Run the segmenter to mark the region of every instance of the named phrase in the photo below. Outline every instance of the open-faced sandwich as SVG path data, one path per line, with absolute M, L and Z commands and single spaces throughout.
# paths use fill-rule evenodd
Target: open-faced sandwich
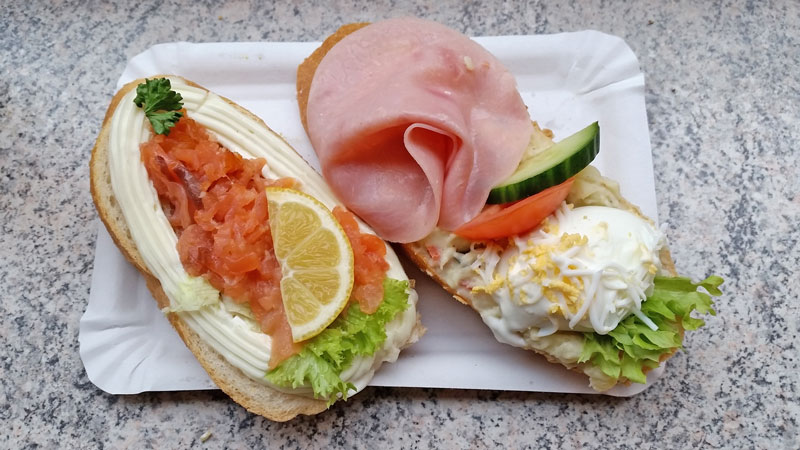
M 415 341 L 423 331 L 417 319 L 415 291 L 392 249 L 339 203 L 319 175 L 281 138 L 250 112 L 186 79 L 172 76 L 129 82 L 114 96 L 91 156 L 91 192 L 100 216 L 123 255 L 143 274 L 148 287 L 163 312 L 213 380 L 224 391 L 248 410 L 274 420 L 285 421 L 299 414 L 314 414 L 364 388 L 382 363 L 395 361 L 401 349 Z
M 588 375 L 592 388 L 605 391 L 618 383 L 645 382 L 647 373 L 681 348 L 684 331 L 696 329 L 705 322 L 690 313 L 714 313 L 709 295 L 719 295 L 720 278 L 711 276 L 698 284 L 676 275 L 661 229 L 621 196 L 617 185 L 589 165 L 600 149 L 600 127 L 597 122 L 555 144 L 551 133 L 532 122 L 512 74 L 492 55 L 468 37 L 439 24 L 415 18 L 399 18 L 368 24 L 347 25 L 330 37 L 298 67 L 297 92 L 301 115 L 326 179 L 338 197 L 384 238 L 401 244 L 412 260 L 456 298 L 477 311 L 499 341 L 543 354 L 547 359 Z

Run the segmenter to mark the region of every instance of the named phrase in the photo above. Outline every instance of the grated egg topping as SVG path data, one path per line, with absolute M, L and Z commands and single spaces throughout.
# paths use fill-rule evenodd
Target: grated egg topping
M 473 295 L 490 295 L 501 309 L 503 326 L 510 331 L 523 331 L 538 327 L 537 336 L 546 336 L 560 330 L 591 331 L 606 335 L 625 317 L 633 313 L 654 330 L 657 326 L 641 312 L 641 305 L 652 289 L 653 279 L 660 269 L 659 251 L 665 245 L 663 232 L 633 213 L 615 208 L 600 206 L 572 207 L 564 203 L 557 211 L 531 232 L 514 238 L 504 246 L 492 242 L 478 252 L 470 265 L 475 281 L 470 288 Z

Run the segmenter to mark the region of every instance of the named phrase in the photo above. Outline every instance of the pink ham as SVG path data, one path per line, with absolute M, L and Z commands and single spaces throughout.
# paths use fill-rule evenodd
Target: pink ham
M 527 110 L 517 90 L 514 78 L 491 54 L 467 37 L 440 24 L 419 19 L 403 18 L 374 23 L 349 35 L 333 47 L 318 66 L 311 85 L 307 109 L 308 131 L 326 180 L 343 203 L 367 222 L 384 239 L 397 242 L 413 242 L 426 236 L 437 226 L 451 230 L 470 220 L 481 211 L 491 188 L 515 171 L 533 130 Z

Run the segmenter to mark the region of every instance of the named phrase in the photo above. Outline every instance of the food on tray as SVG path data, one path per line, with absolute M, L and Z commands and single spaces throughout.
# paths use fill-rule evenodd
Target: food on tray
M 91 191 L 100 216 L 123 255 L 142 273 L 154 298 L 185 343 L 218 386 L 246 409 L 274 420 L 287 420 L 299 414 L 314 414 L 364 388 L 382 363 L 395 361 L 401 349 L 416 341 L 423 331 L 416 313 L 417 295 L 391 248 L 337 201 L 320 176 L 278 135 L 245 109 L 185 79 L 171 76 L 128 83 L 114 96 L 91 156 Z
M 531 121 L 510 73 L 491 55 L 470 39 L 441 25 L 420 19 L 404 18 L 342 27 L 298 67 L 297 94 L 302 119 L 320 161 L 323 175 L 343 202 L 387 240 L 400 242 L 413 260 L 457 299 L 475 308 L 499 341 L 543 354 L 546 358 L 587 375 L 593 388 L 605 391 L 618 383 L 645 382 L 647 373 L 681 348 L 684 331 L 699 328 L 704 322 L 690 313 L 714 314 L 710 295 L 719 295 L 720 278 L 712 276 L 698 283 L 677 276 L 661 229 L 621 196 L 618 185 L 589 165 L 600 149 L 600 124 L 594 123 L 555 144 L 552 133 Z

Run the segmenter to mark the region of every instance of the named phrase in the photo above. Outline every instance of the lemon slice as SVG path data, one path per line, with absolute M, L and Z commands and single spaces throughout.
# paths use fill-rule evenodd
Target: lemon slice
M 294 342 L 306 340 L 320 333 L 335 319 L 348 303 L 354 280 L 354 259 L 352 249 L 344 230 L 332 214 L 321 202 L 306 194 L 292 189 L 271 187 L 266 189 L 272 237 L 276 256 L 281 266 L 282 276 L 280 286 L 284 306 Z

